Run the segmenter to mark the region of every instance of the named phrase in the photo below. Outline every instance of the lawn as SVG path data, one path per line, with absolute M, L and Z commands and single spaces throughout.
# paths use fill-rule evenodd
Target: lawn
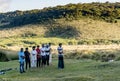
M 89 60 L 83 60 L 69 59 L 65 59 L 65 69 L 62 70 L 58 69 L 57 68 L 57 60 L 55 59 L 54 58 L 53 63 L 51 66 L 43 68 L 39 68 L 33 69 L 33 68 L 26 71 L 26 73 L 22 74 L 19 73 L 19 66 L 18 68 L 19 64 L 18 61 L 1 62 L 0 63 L 0 69 L 11 68 L 15 68 L 12 70 L 7 72 L 3 75 L 0 75 L 0 81 L 120 81 L 120 76 L 119 78 L 120 72 L 119 68 L 120 66 L 120 61 L 108 62 L 104 62 Z

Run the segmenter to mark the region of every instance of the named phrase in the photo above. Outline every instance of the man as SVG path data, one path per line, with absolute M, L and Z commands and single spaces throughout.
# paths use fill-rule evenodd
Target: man
M 28 48 L 26 48 L 25 52 L 24 50 L 25 58 L 26 65 L 26 69 L 27 71 L 27 67 L 28 65 L 30 69 L 31 66 L 30 59 L 30 54 L 28 50 Z
M 18 53 L 20 66 L 20 73 L 26 72 L 24 70 L 24 67 L 25 57 L 24 52 L 22 47 Z
M 40 67 L 41 65 L 41 51 L 39 47 L 39 45 L 38 45 L 36 50 L 37 54 L 37 67 Z
M 42 62 L 42 66 L 45 66 L 46 64 L 46 60 L 45 47 L 43 43 L 42 46 L 41 50 Z
M 50 50 L 49 45 L 46 45 L 45 49 L 46 59 L 46 63 L 49 67 L 49 60 Z

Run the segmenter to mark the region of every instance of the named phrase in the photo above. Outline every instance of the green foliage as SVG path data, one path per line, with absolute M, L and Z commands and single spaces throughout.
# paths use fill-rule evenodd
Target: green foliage
M 0 23 L 2 24 L 7 23 L 9 23 L 5 25 L 18 26 L 28 24 L 42 23 L 46 21 L 57 19 L 64 18 L 69 21 L 76 20 L 77 20 L 84 17 L 95 19 L 102 20 L 104 20 L 111 23 L 117 23 L 116 19 L 119 19 L 120 17 L 120 9 L 119 7 L 120 3 L 101 3 L 95 2 L 97 3 L 86 3 L 80 4 L 82 3 L 74 4 L 68 4 L 64 6 L 58 6 L 54 7 L 50 8 L 52 7 L 45 8 L 41 10 L 37 10 L 36 8 L 36 10 L 24 11 L 18 11 L 18 10 L 13 12 L 1 13 L 0 16 Z

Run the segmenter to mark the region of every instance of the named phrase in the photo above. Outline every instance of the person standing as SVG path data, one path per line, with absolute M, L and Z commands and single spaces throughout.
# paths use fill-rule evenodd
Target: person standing
M 50 50 L 49 45 L 46 45 L 45 49 L 46 59 L 46 63 L 49 67 L 49 58 Z
M 46 60 L 45 47 L 43 43 L 42 46 L 41 50 L 42 62 L 42 66 L 45 66 L 46 64 Z
M 62 43 L 60 43 L 58 49 L 57 47 L 58 53 L 58 69 L 63 69 L 64 67 L 64 61 L 63 52 Z
M 52 64 L 52 58 L 51 47 L 51 43 L 47 44 L 49 45 L 49 64 Z
M 39 44 L 36 49 L 37 55 L 37 67 L 40 67 L 41 65 L 41 49 L 40 51 Z
M 25 57 L 23 48 L 22 47 L 18 53 L 20 66 L 20 73 L 24 73 L 25 72 L 24 67 Z
M 36 67 L 37 65 L 37 53 L 35 49 L 35 46 L 32 47 L 31 56 L 31 67 Z
M 31 68 L 30 55 L 30 51 L 29 53 L 28 48 L 26 48 L 25 52 L 24 50 L 25 57 L 26 67 L 26 71 L 28 67 L 29 65 L 29 68 Z

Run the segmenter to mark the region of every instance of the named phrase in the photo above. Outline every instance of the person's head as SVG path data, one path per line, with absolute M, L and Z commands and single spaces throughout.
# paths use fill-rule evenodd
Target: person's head
M 26 51 L 28 51 L 28 48 L 25 48 Z
M 48 46 L 50 45 L 46 45 L 46 48 L 50 47 Z
M 37 49 L 38 48 L 41 46 L 37 45 Z
M 21 48 L 20 51 L 23 52 L 23 48 Z
M 51 46 L 51 43 L 48 43 L 49 46 Z
M 62 43 L 59 43 L 60 48 L 62 45 Z
M 44 44 L 42 44 L 42 47 L 44 47 Z
M 33 46 L 32 49 L 35 50 L 35 46 Z

